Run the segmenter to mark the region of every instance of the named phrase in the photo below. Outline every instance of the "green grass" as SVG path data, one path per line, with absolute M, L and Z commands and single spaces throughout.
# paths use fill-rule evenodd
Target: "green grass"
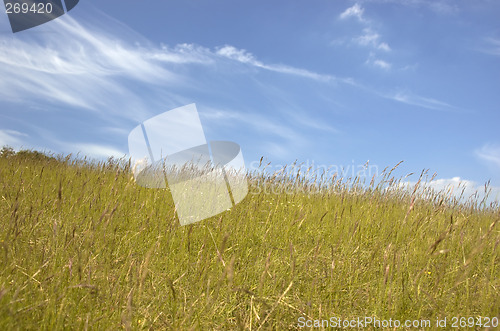
M 133 329 L 190 329 L 194 330 L 221 329 L 281 330 L 298 328 L 298 318 L 315 319 L 373 317 L 380 319 L 428 319 L 477 316 L 500 317 L 499 209 L 482 207 L 472 203 L 460 205 L 441 194 L 419 198 L 420 193 L 401 190 L 388 170 L 374 183 L 362 189 L 354 180 L 334 178 L 329 187 L 313 195 L 303 175 L 296 177 L 254 173 L 249 177 L 250 194 L 239 204 L 229 211 L 192 225 L 181 227 L 174 212 L 174 204 L 168 190 L 142 188 L 136 185 L 128 168 L 116 162 L 96 163 L 26 151 L 15 153 L 4 148 L 0 158 L 0 330 Z

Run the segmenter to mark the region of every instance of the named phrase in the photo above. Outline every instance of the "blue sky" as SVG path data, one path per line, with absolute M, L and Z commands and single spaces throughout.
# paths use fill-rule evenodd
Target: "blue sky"
M 0 144 L 63 153 L 79 153 L 95 157 L 122 156 L 128 153 L 127 136 L 140 122 L 170 109 L 196 102 L 207 140 L 228 140 L 240 143 L 248 168 L 263 156 L 276 167 L 297 161 L 316 166 L 350 167 L 364 164 L 368 160 L 380 170 L 404 160 L 399 174 L 418 173 L 423 169 L 438 173 L 433 185 L 437 188 L 462 182 L 471 193 L 490 179 L 494 194 L 500 194 L 500 2 L 492 0 L 460 1 L 428 0 L 304 1 L 110 1 L 82 0 L 70 13 L 36 28 L 12 34 L 6 14 L 0 14 Z

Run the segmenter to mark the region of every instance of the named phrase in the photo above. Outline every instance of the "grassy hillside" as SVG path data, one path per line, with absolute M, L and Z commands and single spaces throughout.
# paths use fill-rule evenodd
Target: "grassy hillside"
M 192 225 L 181 227 L 175 215 L 173 202 L 168 190 L 146 189 L 136 185 L 127 167 L 113 162 L 94 163 L 64 158 L 53 158 L 34 152 L 14 153 L 5 148 L 0 155 L 0 330 L 33 329 L 55 330 L 76 329 L 110 330 L 123 329 L 224 329 L 299 329 L 299 318 L 316 319 L 372 317 L 382 320 L 430 319 L 435 325 L 436 318 L 453 317 L 500 317 L 500 210 L 452 204 L 442 195 L 420 200 L 416 193 L 401 191 L 388 171 L 376 183 L 363 190 L 341 178 L 334 178 L 329 188 L 312 195 L 304 178 L 253 174 L 249 180 L 251 193 L 232 210 Z

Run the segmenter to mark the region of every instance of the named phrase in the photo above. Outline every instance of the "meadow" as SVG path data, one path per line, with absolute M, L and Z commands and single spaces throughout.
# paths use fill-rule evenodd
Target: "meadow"
M 50 156 L 34 151 L 14 151 L 4 147 L 0 156 L 0 330 L 65 330 L 69 329 L 110 330 L 284 330 L 301 328 L 299 321 L 328 320 L 332 317 L 349 320 L 364 316 L 384 320 L 431 320 L 434 330 L 437 319 L 447 318 L 450 329 L 453 316 L 475 322 L 460 328 L 482 329 L 486 318 L 500 318 L 500 208 L 473 201 L 460 203 L 444 192 L 401 189 L 402 179 L 392 177 L 392 168 L 388 168 L 378 177 L 363 185 L 358 178 L 307 178 L 307 174 L 254 172 L 248 175 L 249 195 L 229 211 L 194 224 L 180 227 L 168 189 L 148 189 L 136 185 L 129 166 L 122 160 L 99 162 L 68 156 Z

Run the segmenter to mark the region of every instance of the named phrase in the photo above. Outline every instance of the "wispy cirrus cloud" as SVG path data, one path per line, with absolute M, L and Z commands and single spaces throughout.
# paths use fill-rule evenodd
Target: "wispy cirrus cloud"
M 229 45 L 225 45 L 225 46 L 218 48 L 215 54 L 241 63 L 250 65 L 259 68 L 279 73 L 293 75 L 320 81 L 330 81 L 337 80 L 337 78 L 331 75 L 320 74 L 305 69 L 293 67 L 281 64 L 266 64 L 256 59 L 253 54 L 250 53 L 243 49 L 239 49 Z
M 98 159 L 104 158 L 113 157 L 117 159 L 121 158 L 126 157 L 127 152 L 120 150 L 113 146 L 105 145 L 101 144 L 81 143 L 74 144 L 66 144 L 63 148 L 66 153 L 82 153 L 83 155 Z
M 204 111 L 199 115 L 208 119 L 217 120 L 218 123 L 225 122 L 237 121 L 253 127 L 270 135 L 276 135 L 286 139 L 290 139 L 297 136 L 297 131 L 287 125 L 283 124 L 283 120 L 273 120 L 258 114 L 248 114 L 241 112 L 218 109 L 208 107 L 204 107 Z M 334 133 L 338 133 L 340 131 L 327 123 L 319 122 L 308 116 L 295 112 L 288 114 L 289 119 L 298 126 Z
M 500 56 L 500 39 L 496 38 L 489 37 L 484 39 L 484 45 L 479 48 L 479 51 L 483 53 L 496 56 Z
M 17 149 L 23 146 L 24 142 L 24 139 L 28 138 L 29 136 L 25 133 L 20 132 L 15 130 L 1 129 L 0 130 L 0 147 L 7 146 Z
M 205 107 L 203 112 L 199 113 L 201 117 L 211 120 L 215 120 L 220 124 L 226 122 L 240 122 L 257 130 L 267 135 L 276 136 L 289 140 L 295 138 L 294 130 L 290 127 L 259 114 L 245 114 L 241 112 L 210 108 Z
M 307 138 L 297 132 L 292 124 L 281 121 L 275 118 L 264 116 L 260 114 L 249 114 L 232 110 L 230 111 L 222 109 L 204 107 L 203 112 L 200 112 L 200 117 L 212 126 L 229 125 L 233 126 L 236 125 L 250 132 L 257 132 L 262 139 L 259 144 L 260 153 L 267 153 L 281 157 L 293 157 L 293 151 Z
M 109 144 L 102 144 L 94 137 L 84 137 L 85 129 L 99 131 L 99 127 L 116 128 L 139 122 L 170 106 L 192 102 L 187 95 L 194 90 L 217 90 L 217 86 L 209 85 L 198 77 L 201 69 L 212 72 L 238 66 L 243 69 L 250 67 L 292 77 L 325 83 L 342 82 L 350 86 L 356 85 L 352 79 L 338 77 L 280 63 L 265 63 L 248 51 L 229 45 L 211 48 L 193 44 L 156 45 L 122 25 L 106 17 L 106 26 L 77 21 L 71 15 L 65 15 L 45 27 L 46 33 L 20 35 L 17 39 L 5 34 L 0 36 L 0 100 L 39 113 L 41 109 L 64 110 L 64 114 L 52 114 L 38 134 L 43 137 L 42 147 L 49 145 L 57 150 L 67 152 L 81 152 L 95 157 L 118 156 L 123 152 Z M 297 135 L 292 121 L 284 123 L 258 115 L 226 113 L 225 118 L 233 119 L 256 130 L 263 131 L 288 141 Z M 90 112 L 93 119 L 80 127 L 82 137 L 62 137 L 59 130 L 51 130 L 50 123 L 55 117 L 65 116 L 64 121 L 71 122 L 73 117 L 82 112 Z M 22 145 L 24 137 L 17 131 L 4 131 L 0 131 L 0 142 L 11 145 Z M 303 120 L 302 126 L 332 132 L 336 131 L 327 124 L 301 118 L 300 114 L 290 114 Z M 42 128 L 34 122 L 23 121 L 34 127 Z
M 448 111 L 455 109 L 456 108 L 448 103 L 432 98 L 427 97 L 423 97 L 409 92 L 395 92 L 397 93 L 383 95 L 384 97 L 400 102 L 410 105 L 415 106 L 433 110 Z
M 500 170 L 500 144 L 485 144 L 480 148 L 475 150 L 475 155 L 480 159 L 492 165 Z
M 66 14 L 63 18 L 54 21 L 47 29 L 56 29 L 58 33 L 48 33 L 36 35 L 37 39 L 29 36 L 16 38 L 0 34 L 0 77 L 0 98 L 21 104 L 31 100 L 36 103 L 47 102 L 95 111 L 114 111 L 128 116 L 145 108 L 143 102 L 123 80 L 163 84 L 173 83 L 182 84 L 183 79 L 158 62 L 150 59 L 150 54 L 140 47 L 132 45 L 116 37 L 112 37 L 101 31 L 95 31 L 83 26 Z M 162 54 L 164 50 L 156 50 L 156 54 Z
M 148 108 L 126 81 L 161 86 L 189 87 L 194 85 L 194 78 L 186 75 L 178 70 L 178 66 L 202 65 L 211 66 L 225 59 L 229 59 L 238 63 L 278 73 L 326 82 L 336 80 L 334 76 L 282 64 L 267 64 L 258 60 L 250 52 L 228 45 L 213 50 L 198 45 L 188 44 L 181 44 L 171 47 L 163 45 L 156 46 L 143 39 L 135 42 L 120 36 L 120 30 L 114 35 L 83 25 L 67 15 L 49 24 L 47 29 L 52 29 L 58 33 L 46 33 L 36 40 L 32 38 L 12 38 L 7 35 L 0 35 L 0 98 L 14 102 L 22 102 L 28 99 L 46 100 L 79 108 L 96 111 L 118 109 L 120 114 L 132 114 L 140 109 Z
M 146 55 L 147 58 L 165 63 L 178 64 L 199 64 L 210 65 L 215 63 L 212 52 L 207 48 L 198 45 L 183 43 L 184 44 L 179 44 L 173 47 L 169 47 L 168 45 L 163 45 L 158 49 L 150 49 Z

